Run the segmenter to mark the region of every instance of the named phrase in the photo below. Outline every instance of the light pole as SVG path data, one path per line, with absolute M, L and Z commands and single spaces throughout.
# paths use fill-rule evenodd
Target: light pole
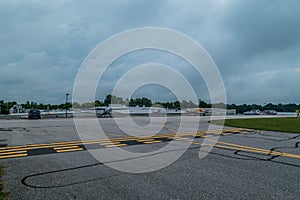
M 67 117 L 67 108 L 68 110 L 67 106 L 69 93 L 66 93 L 66 106 L 65 104 L 66 108 L 66 114 L 65 112 L 66 115 L 66 119 Z

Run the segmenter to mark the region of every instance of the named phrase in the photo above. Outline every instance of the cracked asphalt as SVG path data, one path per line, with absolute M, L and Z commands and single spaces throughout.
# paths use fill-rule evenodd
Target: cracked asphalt
M 165 127 L 159 131 L 159 137 L 141 141 L 137 143 L 131 143 L 132 138 L 122 132 L 111 119 L 100 119 L 99 123 L 110 140 L 111 144 L 104 140 L 97 138 L 90 129 L 85 145 L 97 145 L 100 155 L 106 155 L 111 148 L 118 148 L 130 152 L 144 152 L 148 153 L 143 159 L 153 156 L 151 153 L 166 146 L 170 141 L 163 138 L 172 138 L 177 141 L 171 150 L 160 152 L 158 157 L 153 157 L 153 165 L 149 166 L 149 170 L 165 163 L 168 157 L 180 153 L 184 154 L 161 169 L 145 173 L 130 173 L 110 168 L 116 166 L 124 166 L 142 158 L 138 156 L 125 159 L 109 159 L 100 162 L 88 151 L 73 141 L 80 141 L 73 119 L 25 120 L 0 120 L 0 154 L 9 155 L 0 159 L 0 165 L 5 167 L 6 173 L 3 177 L 6 191 L 11 191 L 11 199 L 170 199 L 300 199 L 300 135 L 296 134 L 265 131 L 245 130 L 228 127 L 225 127 L 226 131 L 215 141 L 216 132 L 207 132 L 208 125 L 207 118 L 202 118 L 197 133 L 191 133 L 188 124 L 182 129 L 187 131 L 179 136 L 174 136 L 179 127 L 179 117 L 169 117 Z M 149 119 L 145 117 L 134 118 L 136 124 L 147 127 Z M 199 152 L 208 150 L 213 144 L 214 148 L 203 158 L 199 159 Z M 30 148 L 36 148 L 40 154 L 28 154 Z M 192 146 L 182 152 L 182 147 L 188 143 Z M 53 154 L 43 150 L 47 148 L 53 148 Z M 19 154 L 27 154 L 19 157 L 9 157 Z M 187 119 L 192 121 L 192 117 L 186 117 Z M 202 141 L 206 141 L 205 146 Z

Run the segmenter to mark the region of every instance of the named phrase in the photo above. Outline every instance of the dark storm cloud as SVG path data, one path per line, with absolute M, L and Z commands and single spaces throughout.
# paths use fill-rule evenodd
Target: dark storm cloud
M 180 31 L 192 37 L 205 47 L 216 63 L 223 77 L 229 102 L 243 103 L 286 102 L 300 102 L 300 96 L 295 92 L 299 86 L 300 53 L 300 1 L 261 1 L 257 0 L 239 1 L 224 0 L 202 1 L 132 1 L 128 0 L 114 1 L 69 1 L 0 1 L 0 99 L 21 101 L 32 100 L 53 103 L 63 102 L 65 92 L 71 92 L 77 71 L 82 61 L 97 44 L 114 34 L 128 29 L 147 26 L 154 26 L 170 28 Z M 187 69 L 185 74 L 191 81 L 192 85 L 204 85 L 203 81 L 196 78 L 191 70 L 183 63 L 182 67 Z M 110 87 L 123 70 L 111 69 L 115 72 L 109 74 L 104 85 Z M 156 61 L 166 62 L 176 67 L 177 60 L 163 55 Z M 205 99 L 209 101 L 206 86 L 198 86 L 197 93 Z M 147 91 L 150 96 L 160 95 L 164 100 L 164 92 L 158 95 L 156 90 L 151 91 L 148 86 Z M 134 57 L 122 62 L 128 65 L 137 63 Z M 149 59 L 146 54 L 143 58 L 146 63 Z

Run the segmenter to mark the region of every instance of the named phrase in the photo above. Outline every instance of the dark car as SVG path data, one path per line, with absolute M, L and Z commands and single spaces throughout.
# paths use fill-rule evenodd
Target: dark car
M 28 113 L 28 119 L 41 119 L 41 114 L 40 110 L 35 109 L 31 109 Z

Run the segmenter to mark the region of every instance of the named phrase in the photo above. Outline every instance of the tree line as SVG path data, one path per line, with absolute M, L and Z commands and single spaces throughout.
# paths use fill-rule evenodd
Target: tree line
M 150 107 L 152 106 L 165 108 L 170 109 L 175 109 L 179 110 L 183 108 L 212 108 L 210 107 L 219 108 L 236 109 L 236 113 L 240 113 L 241 114 L 247 111 L 256 109 L 263 110 L 275 110 L 278 112 L 295 112 L 295 110 L 300 109 L 300 104 L 275 104 L 269 103 L 264 105 L 252 104 L 243 104 L 241 105 L 220 103 L 216 104 L 211 104 L 199 99 L 197 104 L 191 101 L 184 100 L 180 102 L 179 101 L 169 102 L 152 102 L 152 100 L 146 97 L 125 99 L 124 98 L 108 94 L 103 101 L 97 100 L 94 102 L 88 102 L 80 104 L 76 102 L 72 103 L 52 104 L 46 104 L 34 102 L 27 102 L 20 105 L 25 109 L 32 109 L 49 110 L 68 109 L 72 108 L 77 109 L 91 108 L 95 107 L 108 106 L 111 104 L 117 104 L 129 106 L 134 107 L 138 106 L 141 107 Z M 4 100 L 0 100 L 0 114 L 8 114 L 10 108 L 18 103 L 14 101 L 10 102 L 5 102 Z
M 252 110 L 257 110 L 255 109 L 264 110 L 275 110 L 278 112 L 295 112 L 295 110 L 300 109 L 300 104 L 291 103 L 289 104 L 281 104 L 283 103 L 275 104 L 269 103 L 264 105 L 250 104 L 252 105 L 244 104 L 240 105 L 230 104 L 227 105 L 227 109 L 236 109 L 236 112 L 241 114 L 247 111 Z

